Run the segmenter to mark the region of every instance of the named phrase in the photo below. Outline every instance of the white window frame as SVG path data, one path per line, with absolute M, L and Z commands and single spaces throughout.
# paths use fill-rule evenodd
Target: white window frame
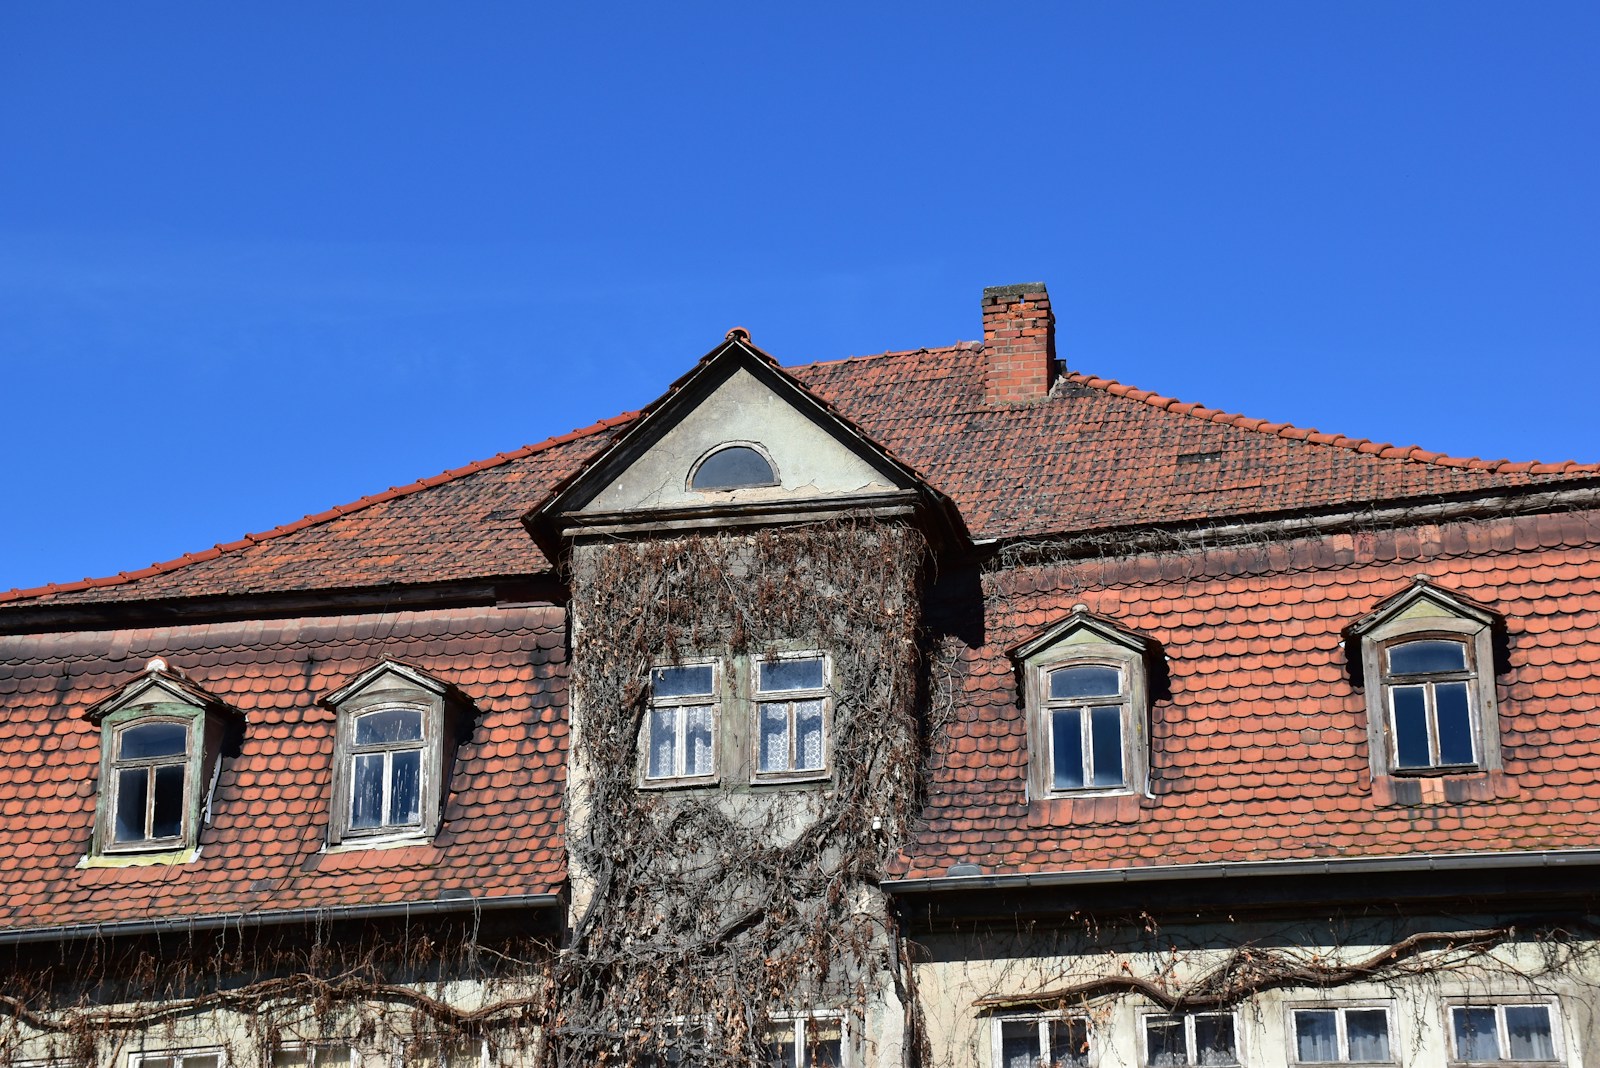
M 1087 1014 L 1061 1012 L 1009 1013 L 997 1015 L 993 1018 L 991 1041 L 991 1065 L 1003 1066 L 1003 1029 L 1006 1024 L 1030 1023 L 1036 1026 L 1036 1063 L 1053 1064 L 1054 1060 L 1044 1059 L 1049 1055 L 1053 1055 L 1055 1051 L 1047 1049 L 1049 1038 L 1048 1025 L 1054 1022 L 1081 1022 L 1085 1029 L 1088 1046 L 1085 1056 L 1085 1063 L 1091 1065 L 1097 1064 L 1099 1059 L 1099 1045 L 1096 1039 L 1094 1022 Z
M 831 749 L 833 697 L 833 667 L 831 655 L 818 649 L 749 657 L 751 783 L 784 783 L 825 779 L 831 775 Z M 788 767 L 780 770 L 761 771 L 761 707 L 765 704 L 782 704 L 787 706 L 789 753 Z M 820 687 L 765 691 L 760 689 L 761 665 L 770 663 L 818 659 L 823 663 L 823 679 Z M 795 709 L 801 702 L 820 701 L 822 705 L 821 722 L 822 763 L 820 768 L 796 769 L 798 736 L 795 726 Z
M 297 1042 L 280 1043 L 272 1049 L 272 1063 L 275 1063 L 278 1054 L 307 1054 L 307 1068 L 329 1068 L 333 1065 L 343 1064 L 348 1068 L 358 1068 L 361 1060 L 361 1054 L 352 1043 L 338 1041 L 316 1042 Z M 335 1054 L 334 1060 L 327 1059 L 326 1054 Z
M 1310 1066 L 1323 1065 L 1398 1064 L 1394 1009 L 1389 1002 L 1342 1002 L 1337 1004 L 1324 1002 L 1292 1003 L 1286 1005 L 1289 1064 Z M 1380 1011 L 1384 1013 L 1390 1056 L 1386 1061 L 1354 1061 L 1350 1059 L 1345 1014 L 1350 1011 L 1363 1012 Z M 1302 1061 L 1298 1059 L 1299 1036 L 1295 1013 L 1302 1012 L 1335 1012 L 1338 1058 L 1332 1061 Z
M 712 680 L 709 694 L 658 696 L 652 690 L 639 731 L 637 786 L 644 788 L 715 785 L 719 780 L 721 749 L 723 690 L 725 674 L 722 658 L 702 657 L 652 665 L 649 678 L 653 681 L 655 671 L 659 669 L 691 667 L 711 667 Z M 707 707 L 711 710 L 711 752 L 708 772 L 700 775 L 682 774 L 687 762 L 686 709 Z M 651 777 L 650 761 L 653 750 L 653 725 L 655 712 L 673 710 L 675 723 L 674 774 Z
M 1127 793 L 1131 790 L 1133 717 L 1133 689 L 1139 666 L 1129 658 L 1109 655 L 1088 655 L 1050 663 L 1040 667 L 1037 680 L 1039 731 L 1042 754 L 1040 788 L 1042 796 L 1068 796 Z M 1115 708 L 1118 714 L 1119 748 L 1121 763 L 1121 782 L 1109 785 L 1093 785 L 1093 753 L 1092 712 L 1099 708 Z M 1055 752 L 1055 712 L 1080 711 L 1079 738 L 1085 785 L 1077 787 L 1057 787 L 1054 782 Z M 1101 667 L 1116 670 L 1119 685 L 1117 694 L 1097 697 L 1054 699 L 1050 697 L 1050 679 L 1055 672 L 1080 667 Z
M 1568 1062 L 1564 1030 L 1564 1017 L 1558 999 L 1533 997 L 1514 997 L 1492 998 L 1451 998 L 1444 1007 L 1444 1023 L 1449 1054 L 1448 1064 L 1452 1066 L 1483 1065 L 1562 1065 Z M 1508 1056 L 1509 1036 L 1505 1023 L 1505 1008 L 1536 1007 L 1545 1009 L 1550 1026 L 1553 1059 L 1536 1061 L 1513 1059 Z M 1461 1059 L 1456 1047 L 1455 1012 L 1464 1009 L 1493 1009 L 1496 1017 L 1496 1035 L 1501 1058 L 1490 1061 L 1469 1061 Z
M 225 1049 L 221 1047 L 198 1047 L 200 1048 L 156 1051 L 130 1051 L 128 1055 L 128 1068 L 141 1068 L 153 1061 L 170 1061 L 170 1068 L 187 1068 L 187 1060 L 215 1057 L 218 1068 L 227 1068 L 228 1062 Z
M 1147 1068 L 1152 1068 L 1149 1059 L 1148 1024 L 1154 1020 L 1166 1020 L 1178 1017 L 1184 1021 L 1185 1049 L 1184 1066 L 1198 1066 L 1196 1055 L 1195 1022 L 1198 1017 L 1205 1016 L 1229 1017 L 1233 1022 L 1234 1060 L 1227 1065 L 1218 1065 L 1213 1068 L 1232 1068 L 1242 1064 L 1241 1051 L 1243 1037 L 1240 1015 L 1237 1011 L 1215 1010 L 1197 1010 L 1177 1013 L 1157 1011 L 1145 1012 L 1140 1015 L 1138 1064 Z
M 774 1013 L 768 1017 L 768 1026 L 775 1027 L 787 1024 L 793 1027 L 794 1047 L 796 1051 L 796 1063 L 781 1068 L 804 1068 L 806 1061 L 807 1042 L 812 1021 L 826 1021 L 838 1024 L 840 1039 L 840 1068 L 852 1067 L 850 1032 L 845 1016 L 842 1012 L 819 1010 L 806 1012 Z

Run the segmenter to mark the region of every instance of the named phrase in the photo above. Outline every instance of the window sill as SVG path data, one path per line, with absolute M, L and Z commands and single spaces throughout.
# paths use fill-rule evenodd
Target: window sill
M 1031 827 L 1040 827 L 1097 824 L 1133 824 L 1141 821 L 1143 808 L 1148 799 L 1136 792 L 1125 792 L 1058 796 L 1032 800 L 1028 805 L 1027 824 Z
M 1372 790 L 1374 803 L 1381 806 L 1411 807 L 1483 802 L 1517 797 L 1519 791 L 1513 778 L 1500 769 L 1442 770 L 1429 769 L 1421 773 L 1412 771 L 1373 775 Z
M 433 834 L 417 831 L 401 833 L 351 837 L 347 836 L 339 842 L 326 844 L 322 852 L 332 854 L 381 849 L 411 847 L 421 845 L 432 845 Z
M 155 865 L 181 865 L 193 862 L 200 854 L 197 846 L 180 849 L 155 852 L 122 852 L 85 855 L 77 865 L 79 869 L 133 867 Z
M 719 784 L 719 779 L 716 775 L 707 777 L 645 779 L 637 783 L 637 789 L 652 791 L 701 789 L 716 788 Z
M 752 787 L 778 787 L 794 785 L 802 785 L 828 782 L 831 778 L 831 771 L 826 769 L 821 770 L 781 773 L 759 773 L 752 775 L 751 782 Z

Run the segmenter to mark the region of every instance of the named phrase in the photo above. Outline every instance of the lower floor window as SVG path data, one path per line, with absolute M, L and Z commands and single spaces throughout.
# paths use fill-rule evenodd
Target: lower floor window
M 167 1053 L 154 1055 L 134 1054 L 130 1059 L 131 1068 L 222 1068 L 223 1061 L 221 1052 L 213 1051 L 202 1053 Z
M 766 1064 L 774 1068 L 840 1068 L 844 1063 L 843 1034 L 842 1021 L 837 1017 L 822 1017 L 810 1016 L 784 1020 L 774 1020 L 768 1027 L 766 1045 Z
M 347 1045 L 319 1044 L 281 1048 L 273 1052 L 272 1068 L 350 1068 L 354 1063 L 353 1050 Z
M 1451 1008 L 1451 1027 L 1455 1061 L 1484 1063 L 1503 1062 L 1556 1061 L 1555 1037 L 1550 1007 L 1544 1004 L 1499 1004 L 1495 1005 L 1458 1005 Z
M 1190 1013 L 1151 1016 L 1145 1017 L 1146 1063 L 1151 1068 L 1176 1068 L 1180 1066 L 1217 1066 L 1238 1064 L 1235 1016 L 1230 1013 Z
M 1392 1061 L 1388 1011 L 1381 1007 L 1341 1007 L 1334 1008 L 1297 1009 L 1292 1012 L 1296 1061 L 1306 1064 L 1337 1063 L 1387 1063 Z
M 1085 1068 L 1089 1065 L 1089 1030 L 1087 1017 L 1044 1016 L 1008 1017 L 996 1021 L 1000 1054 L 998 1063 L 1004 1068 Z

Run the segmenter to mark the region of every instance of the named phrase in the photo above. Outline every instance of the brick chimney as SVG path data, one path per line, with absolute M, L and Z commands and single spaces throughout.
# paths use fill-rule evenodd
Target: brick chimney
M 1023 403 L 1043 399 L 1048 393 L 1056 374 L 1054 331 L 1055 321 L 1046 287 L 1042 282 L 984 288 L 982 296 L 983 336 L 984 350 L 988 358 L 985 398 L 989 404 Z

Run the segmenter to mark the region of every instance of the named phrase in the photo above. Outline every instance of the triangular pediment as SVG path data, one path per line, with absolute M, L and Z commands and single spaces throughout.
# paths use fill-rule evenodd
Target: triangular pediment
M 1487 626 L 1495 624 L 1498 618 L 1488 609 L 1434 584 L 1426 576 L 1418 576 L 1409 587 L 1386 600 L 1370 613 L 1347 628 L 1352 638 L 1360 638 L 1393 621 L 1409 619 L 1442 618 L 1466 619 Z
M 237 711 L 217 697 L 171 669 L 160 659 L 152 661 L 141 675 L 121 687 L 117 691 L 86 709 L 83 715 L 95 723 L 123 710 L 158 706 L 182 705 L 205 711 L 238 715 Z
M 789 376 L 737 330 L 641 415 L 634 425 L 527 517 L 537 537 L 586 532 L 605 534 L 663 527 L 770 524 L 834 514 L 938 512 L 945 528 L 961 529 L 953 507 L 913 471 Z

